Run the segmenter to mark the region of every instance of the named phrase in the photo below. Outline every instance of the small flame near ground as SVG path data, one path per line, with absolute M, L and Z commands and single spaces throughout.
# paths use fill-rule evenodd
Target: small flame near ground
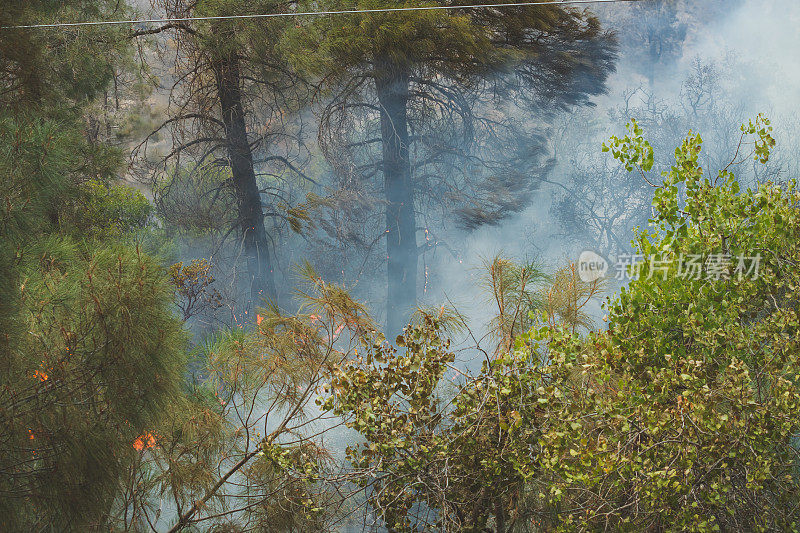
M 137 451 L 142 451 L 146 449 L 155 447 L 156 443 L 156 438 L 149 432 L 139 437 L 134 441 L 133 446 Z

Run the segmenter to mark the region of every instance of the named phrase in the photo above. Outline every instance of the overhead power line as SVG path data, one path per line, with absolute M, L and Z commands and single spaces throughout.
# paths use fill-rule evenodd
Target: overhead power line
M 614 3 L 625 2 L 630 3 L 642 0 L 565 0 L 549 2 L 542 1 L 526 2 L 508 2 L 489 4 L 433 6 L 364 9 L 274 13 L 219 16 L 210 16 L 130 20 L 93 21 L 79 22 L 65 22 L 41 24 L 2 26 L 0 29 L 27 29 L 72 27 L 133 24 L 164 24 L 197 21 L 251 19 L 333 15 L 370 13 L 381 13 L 419 11 L 518 7 Z

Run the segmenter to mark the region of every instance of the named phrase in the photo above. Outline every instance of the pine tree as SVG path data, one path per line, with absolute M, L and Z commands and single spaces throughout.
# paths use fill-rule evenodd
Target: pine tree
M 333 94 L 323 116 L 322 128 L 338 125 L 335 133 L 361 126 L 365 135 L 349 146 L 380 146 L 377 164 L 355 172 L 359 180 L 382 174 L 388 282 L 387 332 L 398 333 L 416 303 L 417 267 L 419 249 L 417 241 L 418 221 L 415 207 L 423 193 L 435 200 L 445 200 L 455 189 L 447 180 L 447 171 L 438 173 L 430 180 L 444 185 L 423 191 L 419 168 L 429 157 L 440 162 L 457 152 L 452 143 L 444 144 L 425 135 L 424 127 L 442 123 L 451 136 L 463 138 L 454 145 L 470 144 L 474 134 L 481 135 L 474 113 L 479 106 L 502 100 L 516 104 L 525 103 L 529 113 L 586 103 L 590 96 L 603 92 L 606 75 L 612 70 L 615 53 L 613 38 L 602 30 L 596 18 L 586 12 L 555 6 L 462 10 L 423 11 L 407 13 L 371 13 L 301 21 L 286 46 L 294 61 L 322 78 Z M 362 1 L 346 8 L 407 7 L 424 5 L 416 2 L 380 3 Z M 341 9 L 341 3 L 313 3 L 316 9 Z M 330 160 L 340 157 L 339 149 L 326 151 Z M 433 5 L 454 6 L 447 2 L 437 2 Z M 423 152 L 427 140 L 432 151 Z M 496 119 L 483 122 L 500 126 Z M 370 121 L 379 123 L 379 127 L 369 127 Z
M 179 72 L 171 91 L 169 117 L 150 137 L 167 130 L 171 134 L 173 148 L 159 162 L 154 174 L 160 179 L 166 173 L 173 182 L 187 181 L 197 174 L 218 175 L 221 167 L 230 173 L 209 196 L 217 200 L 230 195 L 235 210 L 234 225 L 246 258 L 248 286 L 253 307 L 278 297 L 275 281 L 276 259 L 272 251 L 277 224 L 268 224 L 265 211 L 274 219 L 283 220 L 278 204 L 285 204 L 286 181 L 306 177 L 292 162 L 297 153 L 285 147 L 298 144 L 296 134 L 287 124 L 287 119 L 303 102 L 306 83 L 290 71 L 275 47 L 275 40 L 264 40 L 264 34 L 280 34 L 283 23 L 278 20 L 249 20 L 241 19 L 177 23 L 142 32 L 146 35 L 167 31 L 177 44 L 178 56 L 166 60 L 174 61 Z M 246 2 L 235 0 L 216 2 L 187 2 L 183 0 L 161 0 L 155 3 L 171 18 L 221 16 L 278 12 L 289 8 L 270 1 Z M 264 174 L 276 179 L 266 185 Z M 227 227 L 221 231 L 227 235 L 233 233 Z
M 0 413 L 0 528 L 4 531 L 71 531 L 108 530 L 104 519 L 118 494 L 120 475 L 133 459 L 136 441 L 159 421 L 163 408 L 179 394 L 185 355 L 185 337 L 172 309 L 172 295 L 163 266 L 120 235 L 130 230 L 126 213 L 145 210 L 141 196 L 100 194 L 95 188 L 100 182 L 104 188 L 120 165 L 119 151 L 91 141 L 84 127 L 83 110 L 112 79 L 114 50 L 127 47 L 126 29 L 109 28 L 92 30 L 0 30 L 0 175 L 3 185 L 0 195 Z M 123 17 L 126 5 L 114 1 L 92 2 L 20 2 L 2 10 L 1 25 L 14 25 L 59 20 Z M 84 211 L 88 199 L 96 209 Z

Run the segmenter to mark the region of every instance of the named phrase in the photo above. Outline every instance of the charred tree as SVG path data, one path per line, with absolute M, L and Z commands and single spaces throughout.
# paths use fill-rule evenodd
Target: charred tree
M 238 222 L 247 262 L 251 300 L 256 303 L 265 298 L 273 300 L 277 297 L 267 235 L 261 201 L 261 194 L 257 183 L 251 148 L 247 135 L 244 110 L 242 101 L 239 59 L 233 51 L 212 62 L 213 66 L 225 135 L 233 184 L 238 206 Z
M 280 275 L 283 238 L 293 226 L 292 207 L 301 193 L 304 197 L 312 180 L 302 172 L 308 154 L 302 131 L 301 110 L 306 107 L 310 85 L 287 64 L 276 40 L 265 40 L 263 35 L 282 31 L 282 21 L 262 20 L 175 22 L 134 35 L 154 37 L 163 63 L 175 66 L 168 98 L 167 118 L 147 138 L 134 154 L 146 180 L 151 181 L 157 209 L 166 226 L 177 235 L 189 235 L 193 244 L 199 234 L 203 239 L 204 253 L 212 257 L 228 271 L 231 290 L 228 307 L 234 321 L 241 319 L 242 311 L 279 299 L 276 278 Z M 171 19 L 184 19 L 199 15 L 228 15 L 291 8 L 291 3 L 279 6 L 263 2 L 232 2 L 213 7 L 183 0 L 156 0 L 155 4 Z
M 320 120 L 320 148 L 336 173 L 341 197 L 359 197 L 349 204 L 381 207 L 387 224 L 377 237 L 364 235 L 364 253 L 370 253 L 378 237 L 386 237 L 387 303 L 387 337 L 396 336 L 416 305 L 418 258 L 439 248 L 455 253 L 440 234 L 446 219 L 470 229 L 497 222 L 528 205 L 538 178 L 548 171 L 544 132 L 550 112 L 589 103 L 591 96 L 605 92 L 605 79 L 615 66 L 616 44 L 591 13 L 554 5 L 535 9 L 482 10 L 468 13 L 452 11 L 355 16 L 342 21 L 316 20 L 298 24 L 292 37 L 294 60 L 331 90 Z M 416 245 L 416 229 L 425 230 L 423 246 Z
M 388 61 L 382 63 L 381 73 L 375 79 L 378 100 L 380 104 L 380 116 L 382 147 L 382 168 L 384 179 L 384 197 L 386 204 L 387 296 L 387 333 L 392 334 L 400 332 L 416 302 L 417 262 L 416 223 L 414 200 L 414 192 L 409 155 L 409 138 L 407 108 L 409 85 L 409 74 L 400 66 Z

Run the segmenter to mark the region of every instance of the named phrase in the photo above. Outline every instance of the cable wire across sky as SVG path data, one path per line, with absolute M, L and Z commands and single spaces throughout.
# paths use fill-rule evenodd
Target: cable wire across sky
M 483 4 L 409 7 L 361 9 L 275 13 L 234 15 L 144 19 L 50 23 L 25 25 L 3 26 L 0 29 L 22 29 L 55 28 L 134 24 L 138 25 L 153 24 L 166 24 L 184 22 L 216 20 L 227 20 L 314 16 L 352 14 L 444 10 L 516 7 L 619 3 L 634 3 L 642 0 L 563 0 L 561 1 L 507 2 Z

